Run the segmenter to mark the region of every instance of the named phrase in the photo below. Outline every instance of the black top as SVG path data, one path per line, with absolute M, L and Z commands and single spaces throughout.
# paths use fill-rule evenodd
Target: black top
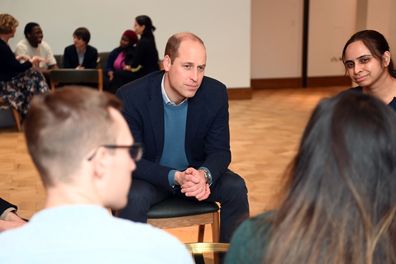
M 69 45 L 71 46 L 66 47 L 64 51 L 63 60 L 63 68 L 76 68 L 79 64 L 78 56 L 76 48 L 74 45 Z M 82 66 L 87 69 L 94 69 L 97 67 L 97 63 L 98 55 L 97 49 L 89 45 L 87 45 L 86 50 L 83 61 Z
M 32 67 L 32 64 L 28 61 L 24 62 L 26 63 L 21 63 L 17 60 L 16 59 L 14 54 L 7 43 L 1 39 L 0 40 L 0 81 L 9 81 L 10 79 Z
M 159 70 L 159 57 L 154 38 L 147 36 L 142 36 L 138 42 L 135 49 L 133 59 L 131 65 L 132 68 L 136 68 L 140 65 L 143 67 L 136 73 L 141 77 L 149 73 Z

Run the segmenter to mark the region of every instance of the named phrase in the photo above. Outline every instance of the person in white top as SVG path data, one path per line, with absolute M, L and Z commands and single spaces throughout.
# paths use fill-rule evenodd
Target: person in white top
M 25 25 L 24 32 L 25 38 L 17 43 L 15 50 L 15 55 L 18 56 L 25 57 L 28 59 L 35 57 L 35 56 L 41 58 L 39 65 L 40 70 L 46 77 L 48 80 L 48 70 L 58 68 L 56 60 L 50 47 L 47 42 L 43 41 L 43 32 L 39 24 L 35 22 L 30 22 Z
M 142 147 L 135 143 L 127 124 L 119 111 L 121 103 L 115 96 L 88 88 L 68 87 L 50 94 L 33 98 L 25 124 L 25 137 L 29 152 L 43 182 L 47 195 L 44 209 L 37 213 L 23 226 L 0 234 L 0 263 L 168 263 L 193 264 L 192 256 L 183 244 L 165 231 L 147 225 L 113 217 L 107 208 L 117 210 L 126 206 L 129 189 L 132 181 L 131 173 L 136 169 L 136 163 L 142 156 Z

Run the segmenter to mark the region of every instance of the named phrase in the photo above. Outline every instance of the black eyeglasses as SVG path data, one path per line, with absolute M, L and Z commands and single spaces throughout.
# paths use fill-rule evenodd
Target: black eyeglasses
M 90 161 L 94 158 L 99 148 L 102 147 L 110 149 L 120 149 L 118 148 L 128 149 L 132 159 L 136 162 L 140 160 L 142 157 L 143 152 L 143 148 L 141 144 L 137 143 L 135 143 L 131 145 L 110 145 L 112 144 L 98 146 L 95 150 L 94 153 L 86 160 Z

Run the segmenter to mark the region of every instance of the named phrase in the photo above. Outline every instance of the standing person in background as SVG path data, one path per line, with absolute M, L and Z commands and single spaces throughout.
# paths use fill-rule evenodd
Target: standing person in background
M 118 88 L 122 86 L 122 85 L 135 79 L 135 73 L 131 72 L 131 66 L 134 54 L 135 47 L 138 40 L 138 38 L 135 32 L 131 30 L 126 30 L 122 35 L 119 47 L 115 48 L 109 55 L 106 66 L 105 74 L 107 83 L 105 86 L 110 93 L 115 93 Z
M 26 223 L 25 222 L 25 221 L 16 214 L 17 208 L 18 207 L 14 205 L 5 200 L 0 198 L 0 232 L 4 231 L 21 226 Z
M 0 14 L 0 97 L 8 104 L 20 113 L 22 121 L 26 116 L 31 98 L 36 94 L 41 93 L 45 93 L 49 91 L 48 86 L 44 77 L 40 72 L 32 68 L 33 66 L 37 67 L 42 59 L 36 56 L 30 58 L 23 56 L 15 56 L 8 44 L 8 40 L 15 36 L 16 29 L 19 23 L 12 15 L 2 13 L 4 14 Z M 26 61 L 20 64 L 19 60 Z
M 84 27 L 79 27 L 74 31 L 73 36 L 73 40 L 74 44 L 69 46 L 65 48 L 63 56 L 63 68 L 86 69 L 94 69 L 97 67 L 98 55 L 97 49 L 89 45 L 88 44 L 90 40 L 91 36 L 89 30 Z
M 389 44 L 382 34 L 374 30 L 363 30 L 352 35 L 345 45 L 342 54 L 342 59 L 347 73 L 353 82 L 358 83 L 357 87 L 352 88 L 348 91 L 363 93 L 372 95 L 378 98 L 390 106 L 396 111 L 396 73 L 391 56 Z
M 159 64 L 159 59 L 158 52 L 156 47 L 155 38 L 152 32 L 156 29 L 152 22 L 151 18 L 145 15 L 140 15 L 135 18 L 134 30 L 140 37 L 136 47 L 133 60 L 129 70 L 135 73 L 137 78 L 141 77 L 149 73 L 156 71 L 160 69 Z

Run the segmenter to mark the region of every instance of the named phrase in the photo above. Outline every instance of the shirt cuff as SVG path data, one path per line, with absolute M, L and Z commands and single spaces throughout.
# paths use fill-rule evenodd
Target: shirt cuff
M 5 220 L 6 216 L 9 212 L 16 211 L 17 209 L 13 207 L 10 207 L 5 210 L 3 212 L 0 216 L 0 220 Z
M 178 170 L 170 170 L 168 174 L 168 179 L 169 185 L 173 188 L 174 188 L 176 184 L 175 179 L 175 175 L 177 171 Z

